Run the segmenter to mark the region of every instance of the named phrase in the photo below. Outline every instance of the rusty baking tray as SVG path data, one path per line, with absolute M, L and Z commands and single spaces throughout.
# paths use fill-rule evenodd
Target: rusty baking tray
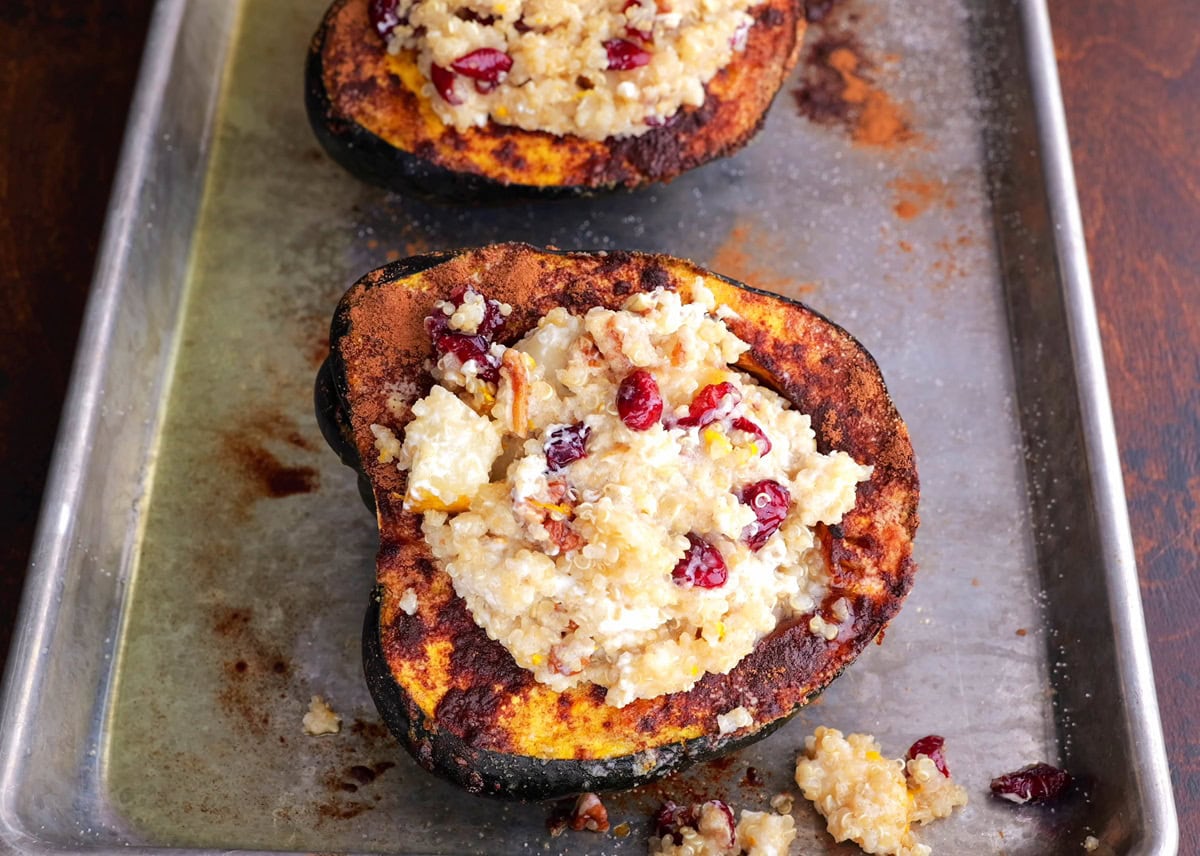
M 483 210 L 418 204 L 354 182 L 320 152 L 304 120 L 302 59 L 325 0 L 247 0 L 241 3 L 163 2 L 156 11 L 5 684 L 0 780 L 0 833 L 6 850 L 29 852 L 283 851 L 401 853 L 645 853 L 646 814 L 664 797 L 721 796 L 738 807 L 759 808 L 788 787 L 795 750 L 817 724 L 874 733 L 894 756 L 925 733 L 941 733 L 971 804 L 919 835 L 939 853 L 1074 854 L 1094 835 L 1102 853 L 1172 854 L 1177 835 L 1046 13 L 1041 0 L 813 3 L 809 50 L 755 144 L 737 156 L 640 194 Z M 725 760 L 608 800 L 613 824 L 628 823 L 629 836 L 546 833 L 547 805 L 500 804 L 465 795 L 419 771 L 379 724 L 359 670 L 359 624 L 373 578 L 374 523 L 358 502 L 353 475 L 324 447 L 310 410 L 312 377 L 325 352 L 328 319 L 341 292 L 364 270 L 407 253 L 504 239 L 570 247 L 647 249 L 687 256 L 752 284 L 801 298 L 850 329 L 876 355 L 915 441 L 923 487 L 917 587 L 881 647 L 872 647 L 819 701 L 765 742 Z M 990 777 L 1038 759 L 1065 765 L 1082 785 L 1058 808 L 1014 807 L 986 795 Z M 796 853 L 855 853 L 831 843 L 818 817 L 798 800 Z M 311 695 L 324 695 L 345 720 L 340 734 L 307 738 L 300 725 Z

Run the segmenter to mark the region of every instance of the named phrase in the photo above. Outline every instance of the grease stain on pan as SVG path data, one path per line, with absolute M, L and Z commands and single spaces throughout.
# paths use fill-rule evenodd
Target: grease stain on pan
M 266 411 L 251 421 L 235 426 L 221 436 L 221 464 L 230 480 L 238 486 L 230 498 L 232 506 L 246 513 L 253 502 L 259 499 L 277 499 L 314 492 L 321 482 L 316 467 L 289 461 L 298 452 L 315 454 L 313 442 L 298 429 L 293 421 L 281 413 Z

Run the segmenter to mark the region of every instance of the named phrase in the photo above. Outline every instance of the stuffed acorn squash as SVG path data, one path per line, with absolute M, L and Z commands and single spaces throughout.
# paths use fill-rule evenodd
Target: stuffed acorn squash
M 738 150 L 757 132 L 775 95 L 797 58 L 805 25 L 802 2 L 790 0 L 686 0 L 660 9 L 653 0 L 446 0 L 337 0 L 328 10 L 310 46 L 305 73 L 308 116 L 320 142 L 337 162 L 361 179 L 401 193 L 456 199 L 500 199 L 532 195 L 568 195 L 670 180 L 687 170 Z
M 380 535 L 376 588 L 365 617 L 364 656 L 368 685 L 387 724 L 423 766 L 477 793 L 529 799 L 631 786 L 765 737 L 831 682 L 893 618 L 912 583 L 911 545 L 917 522 L 918 481 L 908 435 L 872 358 L 849 334 L 801 304 L 736 283 L 676 258 L 632 253 L 565 253 L 509 244 L 408 258 L 366 274 L 341 300 L 331 326 L 331 353 L 318 374 L 316 405 L 322 432 L 359 479 L 376 510 Z

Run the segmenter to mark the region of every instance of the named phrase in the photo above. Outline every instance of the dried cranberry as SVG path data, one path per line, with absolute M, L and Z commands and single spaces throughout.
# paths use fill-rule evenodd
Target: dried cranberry
M 663 408 L 663 401 L 656 381 L 651 373 L 643 369 L 637 369 L 625 377 L 618 386 L 616 403 L 618 414 L 622 422 L 630 429 L 640 431 L 646 430 L 659 421 Z
M 669 800 L 662 805 L 654 817 L 654 834 L 658 839 L 670 835 L 677 846 L 683 844 L 682 828 L 687 827 L 697 828 L 705 808 L 711 805 L 720 810 L 724 816 L 727 823 L 729 839 L 726 847 L 732 847 L 735 842 L 735 822 L 732 810 L 724 801 L 714 799 L 705 802 L 688 805 L 679 805 Z
M 453 61 L 450 66 L 454 71 L 476 81 L 477 88 L 481 91 L 489 91 L 497 85 L 512 67 L 513 61 L 505 52 L 492 48 L 479 48 Z
M 501 311 L 501 303 L 493 299 L 485 299 L 485 305 L 484 314 L 476 330 L 477 334 L 485 336 L 494 341 L 498 332 L 505 322 L 505 317 Z
M 476 375 L 486 381 L 495 382 L 499 380 L 500 361 L 489 351 L 490 343 L 485 337 L 477 335 L 468 335 L 457 333 L 445 333 L 434 338 L 434 347 L 439 355 L 451 353 L 463 364 L 474 361 L 476 365 Z
M 626 71 L 645 66 L 650 62 L 652 57 L 651 53 L 632 41 L 618 38 L 609 40 L 603 43 L 607 53 L 609 70 L 620 71 Z
M 738 493 L 738 500 L 751 508 L 756 516 L 756 521 L 746 526 L 742 533 L 742 540 L 755 552 L 761 549 L 769 539 L 778 529 L 784 520 L 790 507 L 790 493 L 782 484 L 773 480 L 762 480 L 742 488 Z
M 368 15 L 370 22 L 380 36 L 386 40 L 390 34 L 401 22 L 398 12 L 399 0 L 370 0 L 368 7 Z
M 1018 804 L 1050 802 L 1059 798 L 1068 790 L 1072 783 L 1072 777 L 1064 771 L 1045 763 L 1038 763 L 1028 765 L 1016 771 L 1002 775 L 993 779 L 990 784 L 991 794 Z
M 495 299 L 485 298 L 483 316 L 472 335 L 480 335 L 492 341 L 496 339 L 495 335 L 506 321 L 501 311 L 501 303 Z M 449 330 L 449 316 L 439 310 L 425 319 L 426 330 L 433 338 Z M 456 308 L 462 306 L 468 294 L 477 293 L 467 285 L 461 285 L 453 291 L 448 301 Z
M 462 100 L 457 94 L 454 87 L 456 76 L 453 72 L 433 63 L 431 67 L 431 79 L 437 92 L 444 101 L 451 105 L 457 106 L 463 104 Z
M 477 368 L 477 376 L 491 382 L 498 382 L 500 362 L 490 351 L 496 332 L 503 326 L 504 318 L 500 310 L 501 305 L 497 300 L 485 299 L 484 315 L 474 334 L 460 333 L 449 328 L 449 318 L 444 312 L 436 311 L 425 319 L 425 327 L 439 357 L 448 353 L 454 354 L 461 363 L 475 361 Z M 451 302 L 456 306 L 461 306 L 469 289 L 464 286 L 455 290 L 451 296 Z
M 559 428 L 550 433 L 544 445 L 548 471 L 557 472 L 569 464 L 586 456 L 586 445 L 591 429 L 582 423 Z
M 697 393 L 689 407 L 688 415 L 679 420 L 679 425 L 686 427 L 703 427 L 719 419 L 724 415 L 721 411 L 721 405 L 726 396 L 730 396 L 729 410 L 741 400 L 740 391 L 730 382 L 721 382 L 723 383 L 706 385 Z
M 764 456 L 770 452 L 772 448 L 771 442 L 762 428 L 751 420 L 745 417 L 738 417 L 732 422 L 732 427 L 734 428 L 754 435 L 759 442 L 761 449 L 759 453 L 759 457 Z
M 698 817 L 706 806 L 712 805 L 718 808 L 724 815 L 728 831 L 728 840 L 727 847 L 733 847 L 736 841 L 736 826 L 734 816 L 731 808 L 723 801 L 714 799 L 706 802 L 700 806 L 696 812 Z
M 669 800 L 663 804 L 655 815 L 654 820 L 655 836 L 660 839 L 665 836 L 670 835 L 677 846 L 682 844 L 683 840 L 681 829 L 686 826 L 695 826 L 697 821 L 693 807 L 679 805 Z
M 495 334 L 504 324 L 505 318 L 501 311 L 501 301 L 485 297 L 483 316 L 476 328 L 475 335 L 480 335 L 486 337 L 491 341 L 495 341 Z M 479 294 L 468 285 L 460 285 L 452 293 L 449 300 L 456 308 L 464 304 L 468 294 Z M 440 321 L 448 330 L 449 317 L 442 313 L 436 313 L 430 318 L 434 322 Z
M 636 38 L 644 43 L 649 44 L 653 43 L 653 30 L 640 30 L 630 26 L 626 26 L 625 33 L 632 38 Z M 622 9 L 623 14 L 631 9 L 642 5 L 641 0 L 627 0 Z
M 950 776 L 943 749 L 944 745 L 944 738 L 937 735 L 929 735 L 914 742 L 907 752 L 907 760 L 913 760 L 919 755 L 926 755 L 932 760 L 941 774 L 946 777 Z
M 679 585 L 709 589 L 720 587 L 726 582 L 728 574 L 726 563 L 718 549 L 694 533 L 690 533 L 686 536 L 690 544 L 681 560 L 677 563 L 672 572 L 673 581 Z

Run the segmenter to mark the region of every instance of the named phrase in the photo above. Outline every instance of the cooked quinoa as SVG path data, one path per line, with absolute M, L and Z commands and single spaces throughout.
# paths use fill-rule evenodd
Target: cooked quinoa
M 721 802 L 711 801 L 692 808 L 696 816 L 695 825 L 683 825 L 671 833 L 660 836 L 651 836 L 648 849 L 649 856 L 760 856 L 787 856 L 790 845 L 796 836 L 795 822 L 791 815 L 742 810 L 738 822 L 734 825 L 731 810 Z
M 895 856 L 929 856 L 931 849 L 917 840 L 911 829 L 913 823 L 924 823 L 949 816 L 954 808 L 967 804 L 967 791 L 938 769 L 933 759 L 921 753 L 911 760 L 889 760 L 882 755 L 881 748 L 871 735 L 853 734 L 845 737 L 836 729 L 818 727 L 806 741 L 806 749 L 796 765 L 795 779 L 803 794 L 826 819 L 828 832 L 839 842 L 853 840 L 867 853 Z
M 414 406 L 401 446 L 389 426 L 373 426 L 380 458 L 408 471 L 407 507 L 422 514 L 425 539 L 479 625 L 540 681 L 559 691 L 586 681 L 604 686 L 612 706 L 691 688 L 706 673 L 727 674 L 782 620 L 813 612 L 828 588 L 829 574 L 812 526 L 837 523 L 855 503 L 856 485 L 872 472 L 843 453 L 819 454 L 809 417 L 794 410 L 785 399 L 731 366 L 748 347 L 727 328 L 710 292 L 698 280 L 685 299 L 671 290 L 635 295 L 618 312 L 597 307 L 580 316 L 556 308 L 510 349 L 494 344 L 484 357 L 463 362 L 453 353 L 442 354 L 433 371 L 440 384 Z M 663 402 L 661 417 L 635 430 L 624 420 L 616 400 L 636 373 L 649 373 Z M 781 495 L 788 498 L 770 527 L 762 528 L 759 506 Z M 744 709 L 728 711 L 721 728 L 735 730 L 748 724 Z M 440 309 L 452 325 L 461 309 L 449 302 Z M 833 639 L 839 627 L 826 621 L 819 632 Z M 757 490 L 769 482 L 777 488 L 766 500 Z M 455 330 L 467 337 L 478 329 L 468 323 Z M 498 367 L 489 383 L 485 363 Z
M 427 81 L 424 94 L 441 120 L 461 130 L 491 122 L 560 135 L 569 134 L 592 140 L 641 134 L 673 117 L 682 107 L 703 105 L 705 85 L 743 49 L 753 20 L 749 11 L 763 0 L 673 0 L 669 3 L 652 0 L 400 0 L 388 39 L 389 52 L 415 54 L 417 65 Z

